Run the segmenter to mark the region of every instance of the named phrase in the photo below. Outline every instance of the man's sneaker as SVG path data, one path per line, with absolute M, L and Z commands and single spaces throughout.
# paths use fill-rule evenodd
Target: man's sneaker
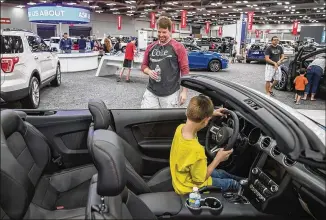
M 119 77 L 117 77 L 116 81 L 119 82 L 121 82 L 121 78 Z

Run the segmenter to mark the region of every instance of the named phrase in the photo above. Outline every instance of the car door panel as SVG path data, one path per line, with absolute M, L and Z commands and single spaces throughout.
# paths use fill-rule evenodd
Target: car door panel
M 165 167 L 169 166 L 169 160 L 170 150 L 175 131 L 178 126 L 186 121 L 185 109 L 144 109 L 140 110 L 111 110 L 115 122 L 116 132 L 130 144 L 142 154 L 144 173 L 144 175 L 151 176 L 161 169 Z M 200 142 L 204 144 L 206 129 L 203 129 L 198 135 Z
M 92 161 L 87 148 L 87 137 L 89 126 L 92 120 L 91 115 L 88 110 L 55 111 L 26 110 L 22 110 L 28 115 L 25 120 L 35 126 L 40 132 L 44 134 L 53 148 L 63 156 L 63 160 L 65 167 L 72 167 L 92 163 Z

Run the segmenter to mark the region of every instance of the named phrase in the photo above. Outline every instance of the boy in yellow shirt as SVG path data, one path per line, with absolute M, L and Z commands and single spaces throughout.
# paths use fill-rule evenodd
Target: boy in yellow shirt
M 200 95 L 192 98 L 187 108 L 187 122 L 178 126 L 176 130 L 172 144 L 170 155 L 170 166 L 173 186 L 176 193 L 181 194 L 191 193 L 194 186 L 199 188 L 212 185 L 220 188 L 224 191 L 231 190 L 237 191 L 240 186 L 238 182 L 241 178 L 230 174 L 223 170 L 216 170 L 215 168 L 222 162 L 228 159 L 233 150 L 226 151 L 223 149 L 219 150 L 211 164 L 207 166 L 207 159 L 204 148 L 198 141 L 197 132 L 207 126 L 208 123 L 213 116 L 224 116 L 223 111 L 226 110 L 222 108 L 214 111 L 214 106 L 210 98 L 202 95 Z

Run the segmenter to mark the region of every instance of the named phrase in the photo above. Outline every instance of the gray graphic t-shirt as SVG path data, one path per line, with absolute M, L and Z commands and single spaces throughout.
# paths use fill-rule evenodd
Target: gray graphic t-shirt
M 284 54 L 283 48 L 279 45 L 278 44 L 275 48 L 273 45 L 270 45 L 265 51 L 265 55 L 269 55 L 269 57 L 272 61 L 277 62 L 280 60 L 282 54 Z M 271 65 L 273 64 L 267 63 Z
M 151 70 L 155 70 L 156 66 L 159 65 L 161 72 L 161 81 L 157 82 L 149 77 L 149 81 L 147 89 L 151 92 L 157 96 L 168 96 L 174 93 L 180 89 L 180 76 L 182 76 L 189 73 L 189 69 L 188 58 L 186 50 L 182 44 L 178 42 L 171 38 L 170 42 L 164 45 L 159 44 L 159 42 L 155 42 L 148 46 L 145 52 L 144 58 L 142 66 L 142 71 L 147 67 L 151 69 Z

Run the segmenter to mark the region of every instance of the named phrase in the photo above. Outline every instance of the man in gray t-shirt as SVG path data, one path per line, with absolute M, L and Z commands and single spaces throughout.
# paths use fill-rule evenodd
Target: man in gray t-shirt
M 283 49 L 279 44 L 278 46 L 279 38 L 275 36 L 271 39 L 272 43 L 265 51 L 266 68 L 265 69 L 265 79 L 266 83 L 265 85 L 266 93 L 269 95 L 273 95 L 272 89 L 278 82 L 281 78 L 281 74 L 282 74 L 279 66 L 284 59 L 284 53 Z M 271 86 L 271 84 L 272 80 L 273 82 Z

